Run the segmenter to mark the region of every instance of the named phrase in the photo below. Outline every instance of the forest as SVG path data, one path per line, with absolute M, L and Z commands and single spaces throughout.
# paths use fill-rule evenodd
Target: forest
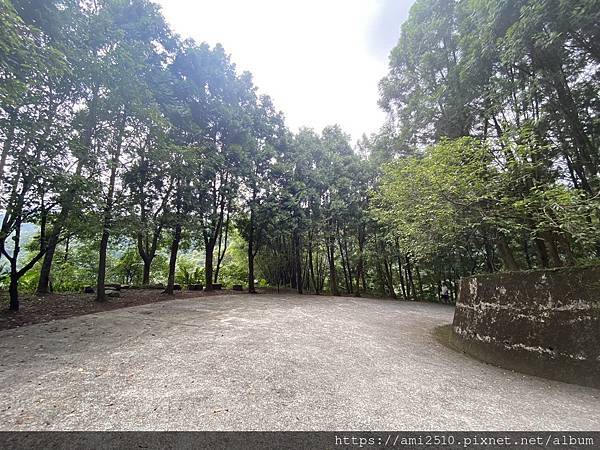
M 379 132 L 355 142 L 334 122 L 323 130 L 290 130 L 271 98 L 257 91 L 250 73 L 239 71 L 224 47 L 182 39 L 167 24 L 158 6 L 147 0 L 0 0 L 0 253 L 0 286 L 10 309 L 19 310 L 19 293 L 75 292 L 94 285 L 96 302 L 106 301 L 106 284 L 119 283 L 141 286 L 164 284 L 165 295 L 173 294 L 174 285 L 202 284 L 209 291 L 217 284 L 242 284 L 251 293 L 260 287 L 293 289 L 300 293 L 359 296 L 384 296 L 406 300 L 441 301 L 442 286 L 447 286 L 454 302 L 459 278 L 473 274 L 592 264 L 600 262 L 600 0 L 416 0 L 389 60 L 389 71 L 380 84 L 380 105 L 388 115 Z

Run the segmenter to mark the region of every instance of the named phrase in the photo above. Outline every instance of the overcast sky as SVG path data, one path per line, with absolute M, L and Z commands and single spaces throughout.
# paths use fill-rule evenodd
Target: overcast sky
M 174 30 L 184 38 L 190 37 L 213 45 L 220 42 L 231 56 L 240 71 L 249 70 L 254 76 L 254 80 L 261 92 L 270 95 L 278 108 L 284 112 L 289 126 L 295 131 L 301 126 L 308 126 L 320 130 L 327 125 L 337 123 L 356 140 L 364 133 L 376 132 L 385 118 L 377 105 L 378 96 L 377 83 L 386 74 L 388 54 L 398 40 L 401 23 L 407 18 L 408 10 L 415 0 L 156 0 L 162 6 L 164 14 Z

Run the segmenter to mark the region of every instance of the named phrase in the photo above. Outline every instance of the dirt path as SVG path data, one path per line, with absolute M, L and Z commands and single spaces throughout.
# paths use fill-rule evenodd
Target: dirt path
M 381 300 L 284 295 L 227 295 L 150 304 L 61 320 L 0 332 L 0 430 L 213 430 L 442 429 L 553 429 L 570 430 L 600 429 L 600 391 L 517 374 L 477 362 L 440 345 L 430 334 L 435 327 L 452 321 L 452 307 Z

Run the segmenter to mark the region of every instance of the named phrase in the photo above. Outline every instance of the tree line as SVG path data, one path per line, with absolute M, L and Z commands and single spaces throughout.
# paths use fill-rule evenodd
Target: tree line
M 78 278 L 84 269 L 94 274 L 96 300 L 103 302 L 113 266 L 140 264 L 139 285 L 149 285 L 158 278 L 157 262 L 163 259 L 165 292 L 171 295 L 178 279 L 200 281 L 187 264 L 189 252 L 203 257 L 201 275 L 208 291 L 224 277 L 232 247 L 243 241 L 245 285 L 254 293 L 256 278 L 273 287 L 287 286 L 302 292 L 356 295 L 379 294 L 411 300 L 438 300 L 444 283 L 456 297 L 455 281 L 472 273 L 590 263 L 599 257 L 598 48 L 600 6 L 597 1 L 524 0 L 500 3 L 486 0 L 417 0 L 390 57 L 390 72 L 381 83 L 381 105 L 388 111 L 388 121 L 379 132 L 354 144 L 338 125 L 316 132 L 306 127 L 293 134 L 268 96 L 259 94 L 249 73 L 239 73 L 223 48 L 180 38 L 168 27 L 157 5 L 145 0 L 0 0 L 0 75 L 1 211 L 0 245 L 11 309 L 19 309 L 19 287 L 27 277 L 33 277 L 38 294 L 50 292 L 60 277 Z M 31 223 L 36 227 L 31 238 L 24 232 Z
M 401 247 L 433 270 L 450 271 L 453 279 L 478 272 L 547 268 L 597 262 L 600 257 L 600 172 L 599 70 L 600 2 L 593 0 L 518 0 L 507 2 L 484 0 L 417 0 L 396 46 L 390 56 L 390 72 L 380 84 L 382 106 L 390 114 L 387 128 L 373 143 L 382 157 L 394 159 L 383 171 L 373 213 L 397 235 Z

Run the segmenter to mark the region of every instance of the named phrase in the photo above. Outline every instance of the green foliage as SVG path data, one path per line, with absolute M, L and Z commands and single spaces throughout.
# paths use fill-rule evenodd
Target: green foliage
M 178 38 L 169 28 L 157 5 L 147 0 L 58 1 L 0 0 L 0 197 L 3 216 L 0 227 L 2 288 L 10 287 L 12 309 L 18 307 L 17 289 L 67 291 L 107 281 L 135 284 L 155 282 L 249 284 L 256 277 L 261 285 L 284 285 L 303 291 L 355 294 L 375 293 L 408 299 L 437 299 L 444 282 L 456 296 L 455 283 L 459 277 L 480 272 L 594 262 L 600 254 L 600 162 L 599 3 L 595 0 L 417 0 L 390 56 L 390 71 L 380 85 L 381 103 L 390 118 L 378 134 L 363 138 L 355 149 L 339 125 L 291 134 L 269 96 L 259 95 L 249 73 L 239 73 L 223 47 Z
M 201 255 L 197 253 L 186 254 L 188 253 L 179 256 L 177 264 L 176 282 L 182 285 L 187 286 L 191 284 L 203 284 L 205 279 L 204 268 L 199 265 L 199 261 L 201 261 Z
M 381 83 L 381 104 L 390 112 L 390 121 L 379 139 L 366 143 L 377 155 L 383 149 L 390 159 L 399 158 L 385 168 L 380 190 L 376 191 L 374 214 L 402 248 L 421 259 L 422 264 L 435 267 L 439 261 L 460 273 L 497 269 L 496 252 L 507 269 L 555 266 L 590 261 L 597 257 L 600 241 L 597 230 L 599 185 L 598 104 L 594 99 L 598 97 L 598 48 L 591 44 L 598 35 L 598 27 L 592 23 L 600 13 L 599 2 L 579 1 L 520 0 L 516 2 L 499 2 L 488 0 L 420 0 L 415 3 L 390 60 L 390 72 Z M 392 141 L 392 151 L 380 144 Z

